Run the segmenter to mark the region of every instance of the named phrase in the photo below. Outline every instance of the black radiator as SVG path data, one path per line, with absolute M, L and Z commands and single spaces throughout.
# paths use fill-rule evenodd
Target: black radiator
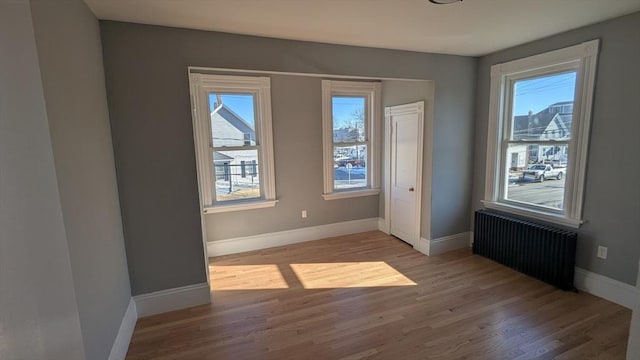
M 510 267 L 523 273 L 534 277 L 565 290 L 575 290 L 573 283 L 577 237 L 576 233 L 538 224 L 501 214 L 485 210 L 480 210 L 475 212 L 475 223 L 473 249 L 473 253 L 483 256 Z

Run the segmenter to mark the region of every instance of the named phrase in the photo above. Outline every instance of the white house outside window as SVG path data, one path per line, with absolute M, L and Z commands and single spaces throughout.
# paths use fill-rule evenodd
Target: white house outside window
M 487 172 L 485 195 L 485 206 L 578 228 L 581 221 L 582 204 L 598 44 L 596 40 L 578 45 L 493 66 L 491 70 L 491 93 L 489 122 Z
M 193 107 L 194 135 L 197 156 L 198 174 L 202 205 L 205 213 L 211 213 L 274 206 L 276 202 L 272 142 L 270 86 L 270 79 L 266 77 L 255 77 L 197 74 L 191 74 L 190 78 Z
M 380 82 L 363 82 L 322 80 L 323 100 L 323 138 L 324 160 L 324 198 L 328 200 L 359 196 L 374 195 L 380 192 L 379 186 L 378 135 L 380 111 Z

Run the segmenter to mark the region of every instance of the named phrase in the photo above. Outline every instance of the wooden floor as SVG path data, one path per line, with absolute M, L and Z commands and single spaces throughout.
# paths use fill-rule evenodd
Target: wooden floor
M 144 318 L 137 322 L 127 359 L 406 359 L 624 359 L 631 312 L 623 307 L 584 293 L 564 292 L 481 257 L 473 255 L 466 249 L 432 257 L 422 255 L 401 241 L 380 232 L 371 232 L 246 253 L 212 258 L 210 264 L 213 304 Z

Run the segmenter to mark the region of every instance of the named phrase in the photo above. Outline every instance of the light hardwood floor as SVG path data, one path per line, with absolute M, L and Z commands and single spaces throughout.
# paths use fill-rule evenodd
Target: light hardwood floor
M 378 231 L 359 234 L 210 259 L 210 268 L 213 304 L 144 318 L 137 322 L 127 359 L 419 359 L 624 359 L 631 312 L 625 308 L 588 294 L 565 292 L 481 257 L 473 255 L 468 248 L 433 257 L 424 256 L 399 240 Z

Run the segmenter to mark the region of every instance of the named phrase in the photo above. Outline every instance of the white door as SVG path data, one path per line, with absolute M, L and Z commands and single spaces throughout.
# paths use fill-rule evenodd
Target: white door
M 516 152 L 511 154 L 511 169 L 512 167 L 514 169 L 518 167 L 519 159 L 519 153 Z
M 389 139 L 389 170 L 389 232 L 394 235 L 417 248 L 420 236 L 420 217 L 422 174 L 422 153 L 424 110 L 424 101 L 410 104 L 389 107 L 385 109 L 387 132 Z

